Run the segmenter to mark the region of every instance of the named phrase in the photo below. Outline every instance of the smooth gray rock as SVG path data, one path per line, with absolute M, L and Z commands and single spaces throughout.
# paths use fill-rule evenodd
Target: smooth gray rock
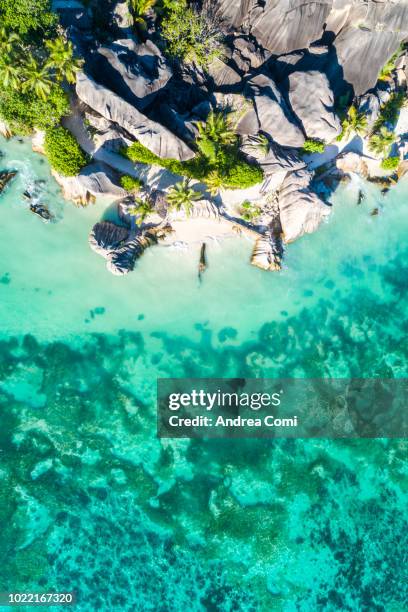
M 65 198 L 81 204 L 87 204 L 90 200 L 90 196 L 95 197 L 101 196 L 116 199 L 123 197 L 127 193 L 120 185 L 118 173 L 109 166 L 101 162 L 93 162 L 81 170 L 77 176 L 67 177 L 61 175 L 53 171 L 54 176 L 61 187 Z
M 298 71 L 293 73 L 289 77 L 289 99 L 292 110 L 302 125 L 304 130 L 308 137 L 320 139 L 326 142 L 332 141 L 341 131 L 341 122 L 333 110 L 334 104 L 334 96 L 326 76 L 320 72 L 316 71 L 300 72 Z
M 84 73 L 79 73 L 77 78 L 76 89 L 78 97 L 91 108 L 110 121 L 117 124 L 154 153 L 163 158 L 170 158 L 184 161 L 194 157 L 194 153 L 190 147 L 166 128 L 158 123 L 149 119 L 139 111 L 110 90 L 96 82 Z
M 157 46 L 150 40 L 140 44 L 128 38 L 114 42 L 108 47 L 102 47 L 98 48 L 98 54 L 106 59 L 106 64 L 102 65 L 97 74 L 104 74 L 104 81 L 120 95 L 136 106 L 139 110 L 143 110 L 152 102 L 159 91 L 165 87 L 172 76 L 172 71 Z
M 125 275 L 133 270 L 136 261 L 147 247 L 156 242 L 155 231 L 136 234 L 129 231 L 128 229 L 107 221 L 103 221 L 96 224 L 91 231 L 89 238 L 90 247 L 97 253 L 105 258 L 107 262 L 107 269 L 115 275 Z
M 332 0 L 322 0 L 318 2 L 314 0 L 266 0 L 261 3 L 256 3 L 249 0 L 214 0 L 218 13 L 225 23 L 236 28 L 243 25 L 247 26 L 260 45 L 277 55 L 290 52 L 296 49 L 306 48 L 314 41 L 318 40 L 322 36 L 323 28 L 332 6 Z
M 251 258 L 251 264 L 261 269 L 268 271 L 277 271 L 281 269 L 281 265 L 283 254 L 282 242 L 281 242 L 280 238 L 267 234 L 261 237 L 256 240 Z
M 274 142 L 270 143 L 268 153 L 265 155 L 259 146 L 259 142 L 256 137 L 250 136 L 244 139 L 241 149 L 246 155 L 255 159 L 263 170 L 265 176 L 278 172 L 287 171 L 294 171 L 306 167 L 305 162 L 298 156 L 296 149 L 282 147 Z
M 282 183 L 279 192 L 278 200 L 283 237 L 285 243 L 291 242 L 299 238 L 306 233 L 313 233 L 330 213 L 331 209 L 313 192 L 309 189 L 312 174 L 306 170 L 297 170 L 299 171 L 289 173 Z
M 373 0 L 369 0 L 365 3 L 360 0 L 359 5 L 364 4 L 365 10 L 358 20 L 352 8 L 345 23 L 335 39 L 334 44 L 338 56 L 338 60 L 344 72 L 344 79 L 352 85 L 357 96 L 361 95 L 375 86 L 380 70 L 408 35 L 408 3 L 404 0 L 397 0 L 393 2 L 377 2 Z
M 89 237 L 89 243 L 92 250 L 106 258 L 111 251 L 117 248 L 129 238 L 129 231 L 127 228 L 119 226 L 111 222 L 103 221 L 94 225 Z
M 235 85 L 241 82 L 242 77 L 237 71 L 226 63 L 227 62 L 217 58 L 210 64 L 207 71 L 212 80 L 215 87 L 219 87 Z
M 304 135 L 296 120 L 289 110 L 284 99 L 281 94 L 273 79 L 265 74 L 259 74 L 248 82 L 246 91 L 249 96 L 253 97 L 255 106 L 256 113 L 259 124 L 259 130 L 266 133 L 275 141 L 282 146 L 301 147 L 305 140 Z

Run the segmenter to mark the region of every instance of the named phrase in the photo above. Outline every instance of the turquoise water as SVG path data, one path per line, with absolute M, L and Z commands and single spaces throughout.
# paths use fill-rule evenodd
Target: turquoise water
M 198 249 L 182 252 L 159 246 L 148 250 L 129 277 L 112 277 L 86 243 L 92 223 L 110 212 L 102 202 L 82 210 L 63 202 L 43 158 L 32 153 L 27 142 L 0 141 L 1 169 L 18 168 L 18 178 L 0 198 L 0 402 L 2 418 L 0 433 L 0 590 L 78 591 L 78 610 L 320 610 L 404 610 L 408 604 L 406 565 L 407 445 L 403 440 L 220 441 L 156 440 L 155 399 L 157 376 L 407 377 L 407 217 L 408 182 L 402 182 L 386 195 L 356 179 L 333 195 L 333 214 L 320 231 L 288 246 L 283 273 L 263 273 L 248 264 L 252 244 L 238 238 L 208 246 L 209 267 L 200 286 L 197 279 Z M 37 180 L 42 201 L 49 205 L 59 222 L 46 225 L 28 211 L 21 193 Z M 368 193 L 361 206 L 356 205 L 360 187 Z

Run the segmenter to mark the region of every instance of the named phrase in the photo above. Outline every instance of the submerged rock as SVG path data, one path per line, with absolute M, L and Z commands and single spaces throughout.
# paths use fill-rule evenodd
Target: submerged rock
M 259 126 L 259 130 L 271 136 L 274 141 L 283 146 L 300 147 L 304 144 L 305 138 L 301 129 L 287 106 L 285 101 L 273 79 L 269 76 L 265 74 L 259 74 L 248 82 L 247 87 L 248 95 L 253 96 Z
M 148 118 L 131 105 L 109 89 L 97 83 L 91 78 L 83 73 L 80 73 L 77 78 L 76 90 L 78 96 L 82 101 L 109 121 L 117 124 L 132 136 L 138 140 L 151 151 L 160 157 L 176 159 L 183 161 L 194 157 L 194 153 L 189 146 L 162 125 Z
M 30 211 L 34 214 L 41 218 L 44 222 L 49 222 L 54 220 L 54 216 L 52 214 L 46 206 L 41 204 L 34 204 L 34 203 L 30 205 Z
M 285 243 L 291 242 L 299 238 L 306 233 L 311 233 L 315 231 L 326 217 L 330 214 L 330 207 L 323 202 L 309 187 L 312 178 L 312 174 L 306 170 L 298 170 L 287 175 L 280 188 L 278 196 L 278 200 L 283 237 Z
M 333 140 L 341 133 L 341 123 L 334 111 L 334 96 L 329 84 L 329 82 L 325 74 L 315 70 L 304 72 L 296 71 L 289 76 L 289 98 L 291 107 L 294 113 L 302 125 L 304 130 L 308 137 L 315 138 L 328 142 Z
M 14 171 L 3 171 L 1 172 L 0 173 L 0 194 L 4 190 L 9 183 L 14 179 L 18 172 Z

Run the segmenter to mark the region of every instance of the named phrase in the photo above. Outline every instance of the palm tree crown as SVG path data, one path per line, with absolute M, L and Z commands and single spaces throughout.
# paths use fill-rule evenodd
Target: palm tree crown
M 83 62 L 82 60 L 78 60 L 73 57 L 73 47 L 71 41 L 66 41 L 62 36 L 53 40 L 49 40 L 45 43 L 49 52 L 49 56 L 46 67 L 55 70 L 57 80 L 61 81 L 65 79 L 70 83 L 75 83 L 76 77 L 76 73 L 81 69 Z
M 387 127 L 382 126 L 379 131 L 371 136 L 369 143 L 369 149 L 378 155 L 388 155 L 392 146 L 396 140 L 396 137 L 394 133 L 386 128 Z
M 178 210 L 184 209 L 187 215 L 191 213 L 193 202 L 202 198 L 202 194 L 190 187 L 190 180 L 184 179 L 183 181 L 176 184 L 170 189 L 167 195 L 167 200 L 171 208 Z

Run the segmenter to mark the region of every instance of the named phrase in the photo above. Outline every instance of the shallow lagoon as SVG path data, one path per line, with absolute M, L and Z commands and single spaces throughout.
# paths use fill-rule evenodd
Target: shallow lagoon
M 401 610 L 408 598 L 403 558 L 408 545 L 404 512 L 407 504 L 406 443 L 402 441 L 158 441 L 155 436 L 155 385 L 157 376 L 407 376 L 407 183 L 402 182 L 383 198 L 376 188 L 354 181 L 333 195 L 333 214 L 322 230 L 287 247 L 284 272 L 267 274 L 248 265 L 251 246 L 245 239 L 232 238 L 221 245 L 208 244 L 209 267 L 200 286 L 197 276 L 199 251 L 181 252 L 158 246 L 147 251 L 131 275 L 119 279 L 108 274 L 103 260 L 90 251 L 86 238 L 93 223 L 105 213 L 103 203 L 82 210 L 62 201 L 43 158 L 32 153 L 28 143 L 0 142 L 1 168 L 18 168 L 20 176 L 0 198 L 1 233 L 0 248 L 0 407 L 2 414 L 0 495 L 2 591 L 12 588 L 77 590 L 80 610 L 180 610 L 311 610 Z M 45 178 L 42 197 L 56 215 L 59 223 L 46 225 L 29 212 L 21 195 L 28 184 Z M 361 186 L 368 193 L 361 206 L 356 205 Z

